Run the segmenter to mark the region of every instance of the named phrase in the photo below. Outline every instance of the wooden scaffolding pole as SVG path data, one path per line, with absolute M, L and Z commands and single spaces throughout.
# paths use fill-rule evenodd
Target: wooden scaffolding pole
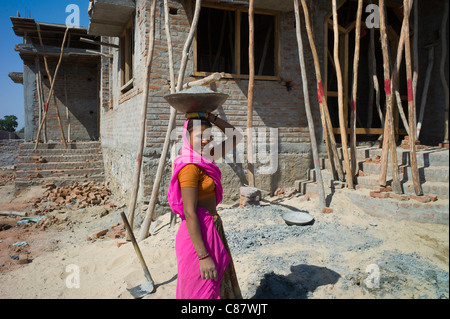
M 428 51 L 429 49 L 428 63 L 425 80 L 422 95 L 420 107 L 420 110 L 418 119 L 416 135 L 416 139 L 419 140 L 424 114 L 427 98 L 429 86 L 431 78 L 431 74 L 434 64 L 434 46 L 438 45 L 436 43 L 431 45 L 427 46 Z
M 156 0 L 153 0 L 150 11 L 150 20 L 149 43 L 147 50 L 146 65 L 146 69 L 143 87 L 143 91 L 141 103 L 141 110 L 139 128 L 139 133 L 138 148 L 135 162 L 135 166 L 133 180 L 133 186 L 130 201 L 128 207 L 128 218 L 130 226 L 130 231 L 132 232 L 134 228 L 134 222 L 135 210 L 140 181 L 141 168 L 142 164 L 142 159 L 145 141 L 146 124 L 149 94 L 149 85 L 154 52 L 155 34 L 155 20 Z M 132 239 L 132 235 L 128 230 L 127 232 L 126 240 L 129 241 Z
M 347 133 L 345 121 L 344 106 L 344 97 L 343 84 L 342 73 L 340 65 L 339 56 L 339 35 L 338 22 L 337 7 L 336 0 L 332 0 L 333 14 L 334 45 L 334 61 L 336 69 L 336 73 L 338 86 L 338 95 L 339 117 L 340 132 L 341 134 L 342 151 L 344 160 L 345 171 L 347 184 L 349 188 L 354 188 L 353 184 L 353 180 L 351 172 L 351 166 L 348 152 Z
M 358 0 L 357 18 L 356 22 L 355 39 L 355 46 L 353 70 L 353 85 L 352 89 L 351 112 L 350 128 L 351 130 L 350 138 L 351 160 L 351 173 L 352 179 L 355 178 L 357 170 L 357 162 L 356 141 L 356 137 L 357 99 L 358 77 L 359 60 L 360 52 L 361 28 L 363 5 L 363 0 Z
M 404 18 L 403 20 L 401 30 L 400 38 L 398 43 L 397 54 L 396 60 L 393 68 L 392 77 L 391 75 L 392 81 L 393 91 L 395 95 L 399 112 L 404 126 L 407 133 L 409 136 L 409 126 L 408 121 L 404 112 L 401 97 L 399 91 L 398 85 L 398 81 L 401 63 L 402 62 L 403 52 L 405 44 L 405 34 L 406 22 Z M 408 2 L 408 16 L 410 15 L 412 8 L 412 4 Z M 387 166 L 382 166 L 384 174 L 387 170 Z M 413 82 L 414 84 L 414 79 Z
M 168 53 L 169 65 L 170 94 L 175 93 L 176 89 L 175 74 L 174 70 L 173 57 L 173 50 L 172 39 L 170 29 L 169 9 L 168 0 L 164 0 L 164 11 L 165 31 L 167 42 Z M 175 225 L 176 221 L 176 214 L 171 210 L 170 221 L 170 226 Z M 158 183 L 158 194 L 159 192 L 159 187 L 161 180 L 162 176 L 157 175 L 154 183 Z M 156 192 L 152 190 L 151 200 L 154 197 L 153 201 L 156 202 Z M 151 201 L 151 205 L 149 205 L 148 209 L 154 210 L 155 204 Z M 173 169 L 173 161 L 172 163 L 172 171 Z M 150 213 L 153 214 L 153 211 Z
M 299 4 L 298 0 L 294 0 L 294 6 L 296 25 L 296 30 L 298 46 L 298 51 L 301 71 L 302 79 L 303 94 L 304 98 L 306 115 L 307 115 L 308 124 L 310 136 L 314 167 L 316 175 L 320 204 L 320 209 L 323 210 L 326 206 L 326 202 L 323 182 L 316 139 L 315 135 L 314 122 L 311 111 L 309 96 L 308 83 L 306 72 L 306 67 L 304 57 L 303 45 L 301 33 L 301 23 L 299 9 Z
M 48 69 L 48 65 L 46 59 L 45 51 L 43 50 L 46 70 L 51 85 L 49 93 L 45 106 L 44 114 L 41 122 L 38 129 L 36 140 L 35 149 L 37 149 L 39 142 L 40 134 L 47 117 L 49 104 L 51 98 L 54 97 L 55 99 L 55 103 L 57 118 L 61 132 L 63 143 L 67 149 L 67 145 L 62 126 L 59 112 L 58 107 L 56 101 L 56 97 L 52 94 L 54 94 L 54 86 L 62 59 L 64 50 L 65 43 L 69 29 L 68 26 L 65 31 L 62 43 L 60 55 L 55 71 L 54 75 L 52 80 L 51 74 Z M 40 30 L 38 22 L 37 24 L 37 28 L 42 48 L 44 50 L 44 48 L 40 34 Z
M 393 181 L 392 182 L 392 188 L 394 192 L 400 194 L 402 191 L 399 177 L 396 145 L 394 131 L 393 113 L 392 94 L 392 85 L 390 75 L 389 61 L 388 44 L 386 25 L 385 0 L 379 0 L 380 20 L 380 28 L 383 57 L 384 78 L 384 82 L 386 98 L 386 115 L 382 155 L 381 159 L 387 167 L 389 152 L 391 153 L 390 159 L 391 159 Z M 386 185 L 386 178 L 384 175 L 384 180 L 379 180 L 380 185 Z
M 412 78 L 412 68 L 409 23 L 409 19 L 406 19 L 405 38 L 405 56 L 407 79 L 408 101 L 409 132 L 410 156 L 410 170 L 411 168 L 413 182 L 416 195 L 420 196 L 424 194 L 420 183 L 419 177 L 419 173 L 417 164 L 416 147 L 416 138 L 415 117 L 414 119 L 415 111 L 415 107 Z M 408 12 L 408 1 L 410 4 L 413 0 L 404 0 L 404 15 L 407 16 Z
M 340 161 L 335 138 L 326 98 L 324 94 L 319 60 L 315 43 L 313 36 L 312 31 L 308 8 L 305 0 L 301 0 L 303 10 L 305 17 L 306 28 L 313 57 L 316 76 L 317 84 L 317 91 L 323 131 L 323 135 L 325 139 L 329 161 L 332 169 L 333 178 L 341 181 L 345 180 L 341 161 Z
M 375 92 L 375 103 L 377 111 L 383 129 L 384 127 L 384 115 L 380 103 L 380 88 L 378 79 L 377 74 L 377 65 L 375 51 L 375 29 L 371 27 L 370 32 L 369 57 L 369 62 L 370 84 L 369 100 L 368 109 L 368 127 L 372 127 L 373 117 L 373 106 L 374 90 Z M 371 3 L 372 4 L 375 2 L 372 0 Z M 383 135 L 380 136 L 383 137 Z
M 250 187 L 254 187 L 255 185 L 254 167 L 253 154 L 253 132 L 252 128 L 253 114 L 253 104 L 254 86 L 255 76 L 254 53 L 254 0 L 250 0 L 249 3 L 248 20 L 249 18 L 249 71 L 248 94 L 247 121 L 247 160 L 248 178 L 248 182 Z
M 160 159 L 157 172 L 153 186 L 151 198 L 143 224 L 141 230 L 138 241 L 141 241 L 148 237 L 149 229 L 153 218 L 156 201 L 159 190 L 160 183 L 164 167 L 168 152 L 170 141 L 170 136 L 175 124 L 177 110 L 171 106 L 171 112 L 164 145 Z M 201 0 L 196 0 L 193 19 L 191 25 L 190 31 L 184 46 L 176 90 L 177 93 L 182 90 L 184 77 L 190 50 L 197 27 L 201 9 Z

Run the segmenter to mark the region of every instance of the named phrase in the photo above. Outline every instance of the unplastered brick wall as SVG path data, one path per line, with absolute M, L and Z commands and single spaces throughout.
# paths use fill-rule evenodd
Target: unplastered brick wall
M 98 124 L 98 74 L 99 60 L 95 59 L 88 63 L 77 61 L 63 61 L 58 71 L 57 78 L 54 85 L 54 93 L 65 138 L 78 141 L 85 141 L 98 140 L 99 135 Z M 62 138 L 61 131 L 57 116 L 57 109 L 53 98 L 51 98 L 49 104 L 45 125 L 45 130 L 48 140 L 58 140 Z M 33 105 L 33 138 L 36 138 L 40 122 L 38 93 L 36 89 L 36 81 L 33 85 L 27 86 L 25 90 L 33 90 L 34 94 Z M 43 102 L 46 103 L 50 91 L 51 83 L 46 75 L 44 63 L 40 63 L 40 68 L 42 75 L 43 93 Z M 56 66 L 56 62 L 49 61 L 49 71 L 53 74 Z M 37 72 L 37 67 L 34 63 L 28 65 L 33 72 Z M 41 119 L 44 113 L 41 112 Z
M 312 166 L 309 132 L 305 112 L 295 28 L 294 12 L 280 13 L 281 55 L 281 81 L 270 81 L 256 80 L 254 88 L 254 104 L 253 127 L 278 128 L 278 168 L 275 173 L 268 175 L 256 175 L 256 186 L 271 192 L 277 188 L 293 186 L 295 180 L 305 178 L 307 169 Z M 114 59 L 103 59 L 101 97 L 101 139 L 104 151 L 105 173 L 112 183 L 117 196 L 128 198 L 132 187 L 138 144 L 141 107 L 145 70 L 145 63 L 149 34 L 149 9 L 147 1 L 139 0 L 136 3 L 135 26 L 134 75 L 133 89 L 125 94 L 120 92 L 119 75 L 119 49 L 103 48 L 104 52 L 113 55 Z M 145 147 L 140 185 L 139 200 L 150 198 L 170 115 L 170 108 L 163 96 L 169 93 L 169 66 L 167 44 L 165 32 L 163 6 L 157 5 L 155 47 L 149 87 L 149 100 L 147 114 Z M 245 129 L 247 125 L 247 106 L 248 80 L 241 79 L 223 79 L 215 84 L 217 91 L 229 94 L 229 99 L 215 112 L 238 128 Z M 177 78 L 184 46 L 189 30 L 193 14 L 193 1 L 168 1 L 176 13 L 170 15 L 171 33 L 173 46 L 175 74 Z M 239 187 L 247 183 L 246 163 L 225 164 L 218 164 L 223 173 L 223 182 L 225 186 L 224 202 L 229 202 L 238 199 Z M 321 137 L 320 117 L 318 107 L 313 62 L 309 47 L 305 42 L 306 71 L 310 78 L 309 88 L 317 137 Z M 322 57 L 323 24 L 316 21 L 322 21 L 326 13 L 322 5 L 315 9 L 314 27 L 318 35 L 315 42 Z M 166 165 L 158 198 L 160 204 L 167 204 L 167 190 L 171 175 L 170 158 Z M 184 78 L 193 79 L 192 48 Z M 185 119 L 183 114 L 177 114 L 177 127 L 182 127 Z M 287 78 L 294 84 L 289 91 L 284 83 Z M 104 37 L 102 41 L 113 41 L 118 44 L 118 39 Z M 303 27 L 304 42 L 308 39 Z

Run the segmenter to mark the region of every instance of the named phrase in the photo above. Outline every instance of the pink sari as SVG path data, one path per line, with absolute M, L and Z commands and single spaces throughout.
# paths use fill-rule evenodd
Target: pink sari
M 230 261 L 230 258 L 220 237 L 214 225 L 213 218 L 205 208 L 198 207 L 196 212 L 199 222 L 204 243 L 207 250 L 214 262 L 218 273 L 218 277 L 217 281 L 211 280 L 203 280 L 201 276 L 198 257 L 188 232 L 183 207 L 181 192 L 178 179 L 178 173 L 185 166 L 189 164 L 195 164 L 206 172 L 214 181 L 216 185 L 216 201 L 218 205 L 223 199 L 223 189 L 221 183 L 221 173 L 216 164 L 209 159 L 200 155 L 192 149 L 187 136 L 187 126 L 189 119 L 185 123 L 183 133 L 183 143 L 180 156 L 175 159 L 174 164 L 174 170 L 168 193 L 168 201 L 170 206 L 174 213 L 178 214 L 182 220 L 176 236 L 176 241 L 175 245 L 178 269 L 176 296 L 177 299 L 220 299 L 220 284 L 224 273 Z

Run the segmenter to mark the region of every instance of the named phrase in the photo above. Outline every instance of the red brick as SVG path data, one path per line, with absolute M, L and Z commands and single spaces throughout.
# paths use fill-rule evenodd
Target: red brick
M 409 195 L 410 198 L 420 202 L 425 203 L 430 202 L 431 200 L 429 196 L 419 196 L 412 194 Z
M 402 201 L 407 201 L 409 199 L 407 195 L 393 193 L 389 192 L 391 193 L 388 193 L 390 198 Z
M 321 213 L 326 214 L 332 213 L 333 211 L 333 209 L 328 207 L 324 207 L 321 212 Z
M 374 198 L 388 198 L 389 196 L 389 194 L 385 192 L 379 192 L 373 191 L 375 192 L 370 192 L 370 196 Z
M 437 201 L 438 197 L 437 195 L 433 194 L 428 194 L 428 198 L 429 197 L 431 201 Z
M 104 229 L 98 232 L 93 234 L 92 237 L 94 238 L 98 238 L 105 235 L 108 231 L 108 229 Z

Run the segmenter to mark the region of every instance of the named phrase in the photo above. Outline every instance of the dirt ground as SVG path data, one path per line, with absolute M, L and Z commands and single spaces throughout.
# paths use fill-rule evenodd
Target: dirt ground
M 332 214 L 319 213 L 317 197 L 306 200 L 301 195 L 268 197 L 258 205 L 245 208 L 221 205 L 219 210 L 233 257 L 238 278 L 244 298 L 297 299 L 346 299 L 350 298 L 441 299 L 449 299 L 449 225 L 428 224 L 405 221 L 390 221 L 367 215 L 350 202 L 343 191 L 334 194 L 331 204 Z M 48 226 L 43 228 L 42 223 L 17 226 L 20 216 L 0 216 L 0 299 L 38 298 L 63 299 L 93 298 L 98 299 L 111 298 L 128 299 L 132 297 L 127 290 L 146 281 L 132 245 L 122 237 L 112 238 L 107 235 L 103 238 L 96 239 L 91 235 L 103 229 L 110 229 L 121 221 L 119 213 L 127 210 L 123 203 L 116 203 L 116 207 L 97 206 L 74 210 L 56 210 L 43 214 Z M 178 224 L 170 228 L 169 221 L 170 214 L 164 214 L 155 221 L 152 235 L 139 244 L 156 285 L 156 291 L 145 299 L 175 299 L 177 269 L 174 245 Z M 34 186 L 15 195 L 13 180 L 4 178 L 4 185 L 0 184 L 0 211 L 25 211 L 33 218 L 33 199 L 40 198 L 46 190 Z M 288 211 L 304 211 L 313 216 L 314 222 L 301 226 L 287 226 L 281 216 Z M 25 255 L 29 261 L 24 262 L 16 257 Z M 3 176 L 12 172 L 2 172 Z

